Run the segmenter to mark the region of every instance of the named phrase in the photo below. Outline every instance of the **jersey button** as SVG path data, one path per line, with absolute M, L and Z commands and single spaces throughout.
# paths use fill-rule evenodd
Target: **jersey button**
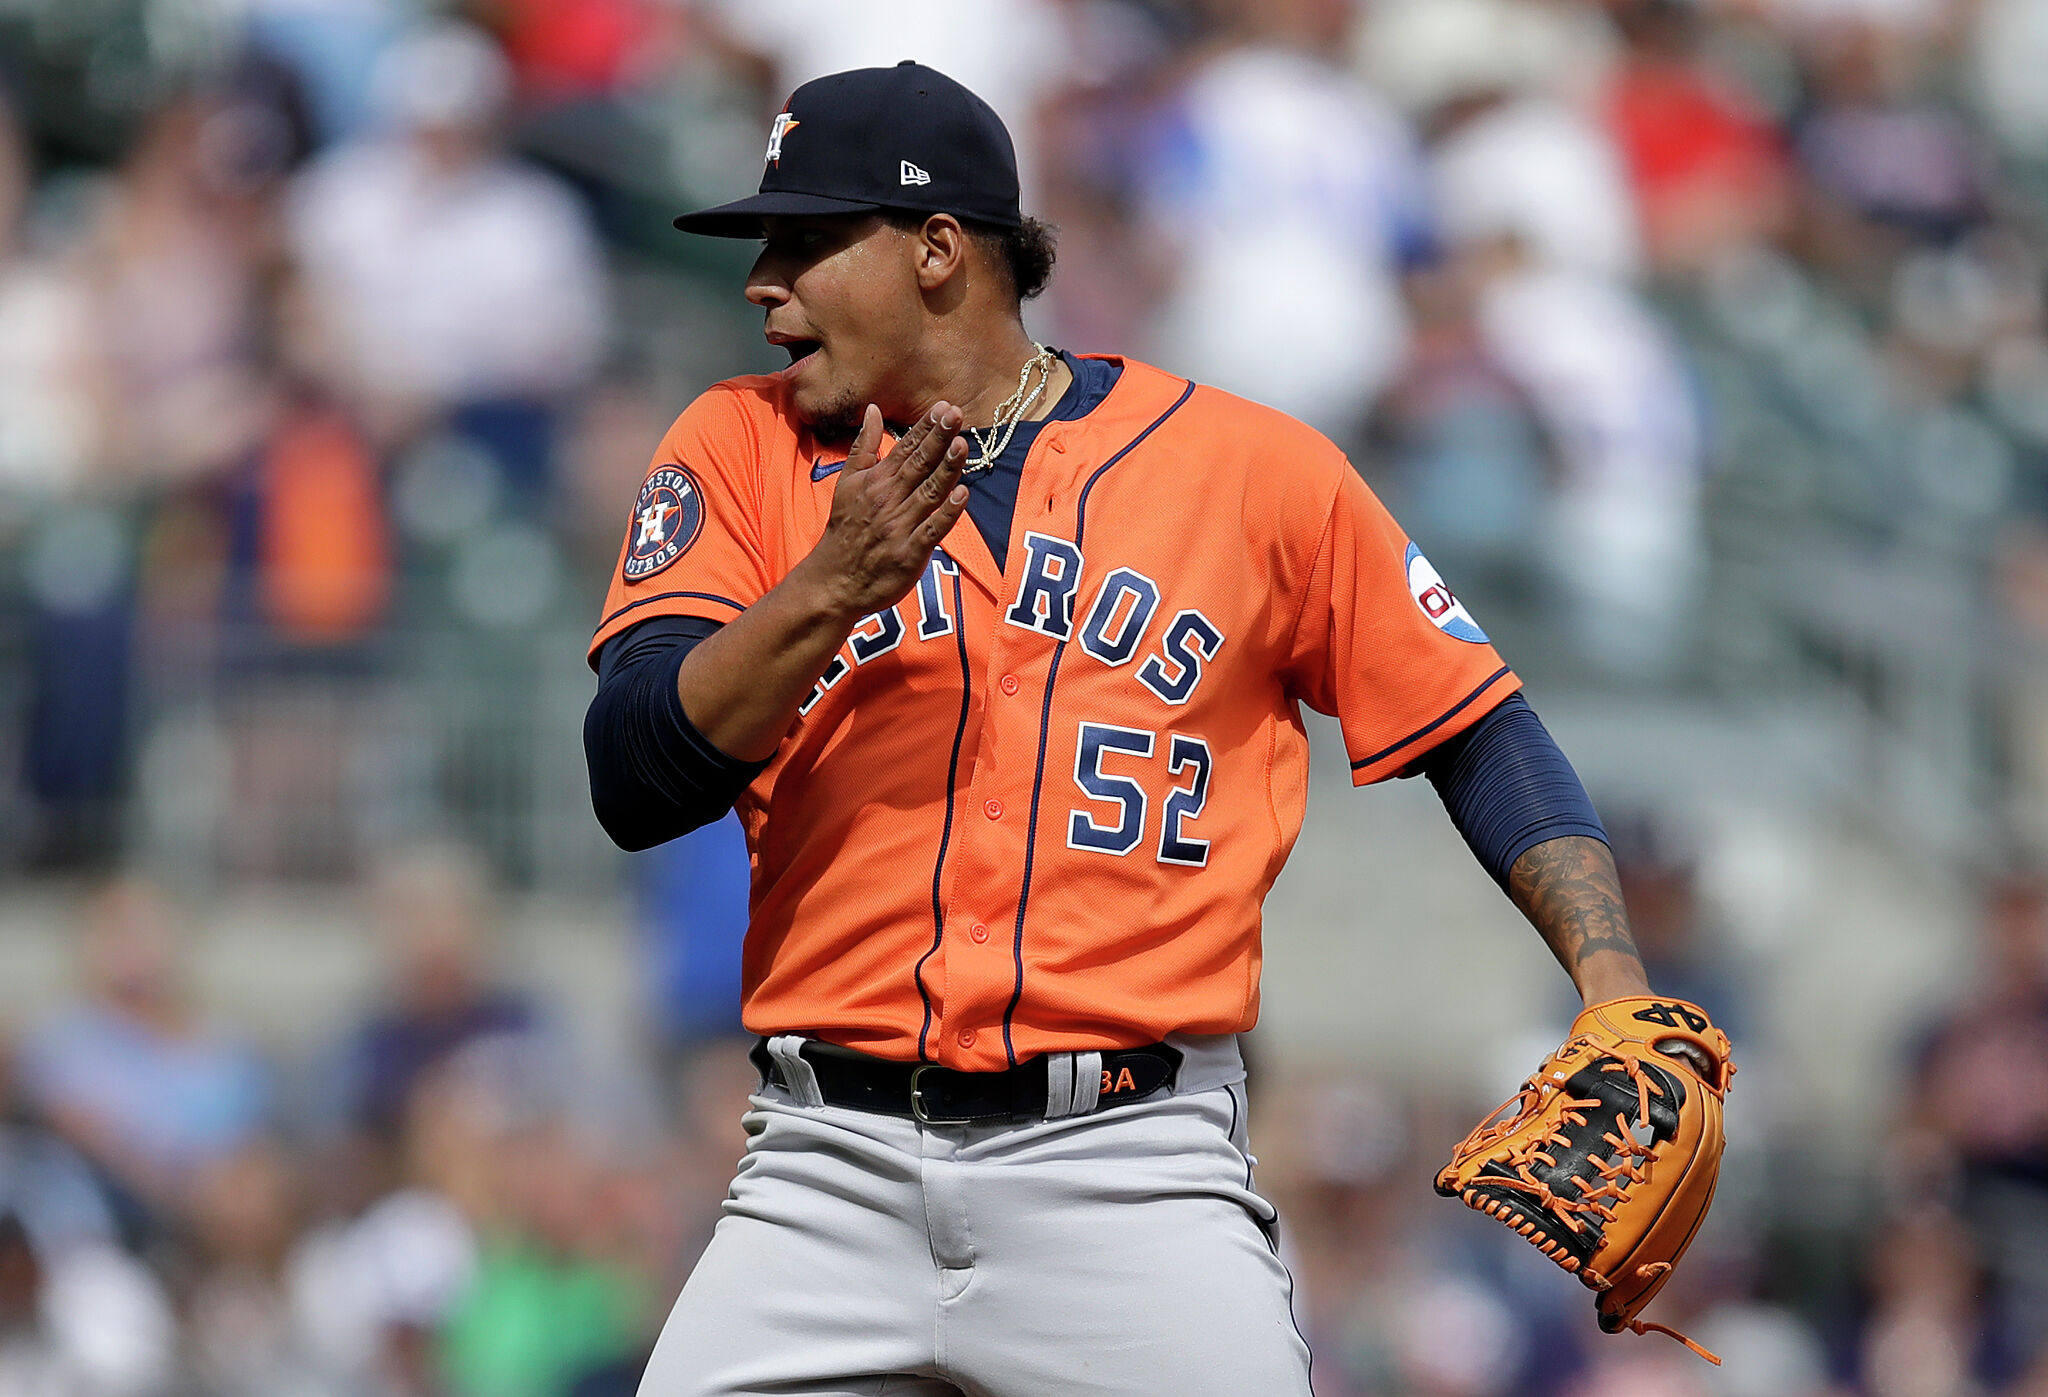
M 987 941 L 989 934 L 988 928 L 985 924 L 977 922 L 970 929 L 970 936 L 976 943 L 983 943 Z
M 1000 680 L 1000 688 L 1005 695 L 1013 696 L 1017 694 L 1021 684 L 1015 675 L 1004 675 Z
M 997 799 L 989 799 L 984 806 L 985 816 L 991 821 L 997 821 L 1001 819 L 1004 812 L 1003 803 Z
M 970 1028 L 961 1030 L 956 1039 L 962 1048 L 972 1048 L 977 1040 L 976 1030 Z

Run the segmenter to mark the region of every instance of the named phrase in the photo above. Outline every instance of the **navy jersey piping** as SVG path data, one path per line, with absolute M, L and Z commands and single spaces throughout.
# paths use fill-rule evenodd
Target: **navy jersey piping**
M 1041 717 L 1041 729 L 1027 831 L 1026 851 L 1013 942 L 1015 985 L 1003 1018 L 1003 1039 L 1009 1065 L 1018 1064 L 1012 1035 L 1014 1015 L 1021 1001 L 1024 984 L 1022 947 L 1033 869 L 1051 712 L 1057 676 L 1068 641 L 1062 640 L 1056 645 L 1049 668 Z M 1090 476 L 1081 491 L 1076 510 L 1075 546 L 1080 548 L 1085 534 L 1086 505 L 1093 488 L 1103 475 L 1140 445 L 1184 405 L 1195 390 L 1196 384 L 1190 380 L 1182 393 L 1165 412 Z
M 662 601 L 683 598 L 715 602 L 730 607 L 736 612 L 743 612 L 746 608 L 736 601 L 720 595 L 689 591 L 671 591 L 637 599 L 604 616 L 596 629 L 601 630 L 615 620 L 633 610 Z
M 923 977 L 924 966 L 941 947 L 943 935 L 942 877 L 953 824 L 959 757 L 970 708 L 971 676 L 967 650 L 960 576 L 956 570 L 952 577 L 954 600 L 955 631 L 963 684 L 960 710 L 949 762 L 946 801 L 946 817 L 935 861 L 932 885 L 934 934 L 931 946 L 914 965 L 913 976 L 923 1007 L 923 1020 L 919 1035 L 919 1059 L 929 1063 L 928 1040 L 933 1018 L 933 1003 Z
M 1350 763 L 1350 769 L 1356 772 L 1372 765 L 1425 737 L 1447 723 L 1475 701 L 1511 670 L 1508 666 L 1503 665 L 1460 701 L 1432 722 L 1382 750 Z

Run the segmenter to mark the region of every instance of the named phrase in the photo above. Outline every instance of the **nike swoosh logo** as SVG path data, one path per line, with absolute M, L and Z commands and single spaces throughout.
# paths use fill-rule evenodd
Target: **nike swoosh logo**
M 828 462 L 821 456 L 815 458 L 811 473 L 811 477 L 814 482 L 822 481 L 839 472 L 845 464 L 844 460 Z

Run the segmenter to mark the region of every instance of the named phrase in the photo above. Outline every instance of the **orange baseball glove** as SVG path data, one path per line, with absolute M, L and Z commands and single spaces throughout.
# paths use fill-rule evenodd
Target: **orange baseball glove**
M 1723 1104 L 1734 1071 L 1729 1040 L 1695 1004 L 1646 995 L 1615 1000 L 1585 1008 L 1562 1044 L 1505 1104 L 1462 1141 L 1434 1182 L 1437 1191 L 1503 1221 L 1597 1293 L 1597 1318 L 1603 1331 L 1663 1332 L 1716 1364 L 1721 1360 L 1668 1327 L 1635 1318 L 1666 1280 L 1702 1222 L 1715 1188 L 1723 1147 Z

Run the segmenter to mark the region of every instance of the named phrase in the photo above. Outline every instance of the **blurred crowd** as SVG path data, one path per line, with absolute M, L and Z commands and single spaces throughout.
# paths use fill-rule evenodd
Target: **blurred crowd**
M 1670 1344 L 1594 1334 L 1586 1297 L 1500 1229 L 1423 1198 L 1433 1161 L 1479 1108 L 1470 1085 L 1340 1077 L 1255 1085 L 1266 1186 L 1283 1202 L 1320 1397 L 1954 1397 L 2048 1393 L 2048 884 L 2024 870 L 2048 841 L 2048 238 L 2048 0 L 484 0 L 429 12 L 395 0 L 21 0 L 0 23 L 0 865 L 73 872 L 169 863 L 182 878 L 353 879 L 386 961 L 386 990 L 341 1042 L 257 1042 L 195 1009 L 176 901 L 132 873 L 96 882 L 81 917 L 77 1002 L 13 1029 L 0 1071 L 0 1397 L 590 1397 L 625 1392 L 724 1191 L 750 1075 L 731 1033 L 743 880 L 728 828 L 636 866 L 650 908 L 716 909 L 651 938 L 645 1051 L 594 1086 L 545 993 L 502 980 L 493 897 L 588 824 L 568 728 L 526 768 L 491 765 L 534 733 L 498 724 L 577 658 L 648 454 L 671 415 L 715 377 L 771 366 L 737 290 L 748 252 L 673 235 L 669 215 L 752 188 L 770 112 L 812 75 L 916 56 L 987 96 L 1017 136 L 1029 207 L 1061 228 L 1060 272 L 1028 317 L 1039 338 L 1079 351 L 1129 352 L 1296 413 L 1341 441 L 1523 669 L 1654 691 L 1714 685 L 1716 605 L 1753 593 L 1827 599 L 1798 566 L 1827 549 L 1945 569 L 2008 641 L 1988 681 L 2015 858 L 1984 871 L 1976 988 L 1898 1042 L 1898 1115 L 1867 1177 L 1804 1176 L 1800 1112 L 1755 1106 L 1710 1229 L 1659 1310 L 1731 1360 L 1713 1372 Z M 1704 1003 L 1743 1041 L 1758 976 L 1701 911 L 1690 852 L 1651 821 L 1616 838 L 1654 982 Z M 469 828 L 486 856 L 417 845 L 421 833 L 521 800 L 550 818 Z
M 567 653 L 616 550 L 624 501 L 665 421 L 711 379 L 771 365 L 736 291 L 748 249 L 674 236 L 667 215 L 752 186 L 764 116 L 801 79 L 911 52 L 987 94 L 1017 135 L 1029 204 L 1063 230 L 1060 275 L 1030 316 L 1038 336 L 1078 350 L 1129 351 L 1298 414 L 1337 438 L 1530 670 L 1647 689 L 1753 682 L 1776 645 L 1787 665 L 1857 676 L 1801 628 L 1900 630 L 1899 610 L 1814 581 L 1817 561 L 1906 552 L 1973 594 L 2013 633 L 1990 720 L 2019 821 L 2048 845 L 2048 340 L 2040 328 L 2048 111 L 2029 80 L 2048 43 L 2036 0 L 969 0 L 937 7 L 903 0 L 511 0 L 422 14 L 395 0 L 268 0 L 230 12 L 195 0 L 113 0 L 83 29 L 53 0 L 0 15 L 0 752 L 0 860 L 39 867 L 90 863 L 145 837 L 233 876 L 334 876 L 450 808 L 475 823 L 554 778 L 474 769 L 489 731 L 448 731 L 445 714 L 533 688 L 519 664 Z M 472 829 L 527 878 L 544 854 Z M 426 690 L 416 734 L 392 715 Z
M 492 894 L 476 860 L 443 848 L 384 862 L 367 882 L 363 922 L 379 938 L 387 973 L 379 997 L 338 1040 L 267 1049 L 195 1007 L 180 915 L 158 887 L 132 877 L 101 884 L 84 904 L 79 932 L 79 997 L 21 1032 L 0 1067 L 0 1393 L 10 1397 L 568 1397 L 631 1397 L 647 1347 L 711 1225 L 742 1141 L 739 1123 L 753 1071 L 732 1042 L 671 1052 L 633 1082 L 589 1080 L 548 1004 L 497 979 Z
M 626 1052 L 592 1051 L 556 990 L 511 974 L 500 892 L 473 853 L 439 845 L 381 859 L 364 880 L 354 920 L 376 947 L 381 973 L 336 1033 L 266 1036 L 195 993 L 193 908 L 134 874 L 98 882 L 79 903 L 73 995 L 10 1027 L 0 1054 L 0 1397 L 630 1397 L 668 1306 L 709 1236 L 744 1139 L 741 1116 L 755 1081 L 730 986 L 687 994 L 655 979 Z M 1831 1173 L 1759 1030 L 1757 969 L 1716 924 L 1690 846 L 1654 821 L 1625 816 L 1612 822 L 1619 869 L 1654 984 L 1707 1006 L 1742 1047 L 1729 1154 L 1714 1212 L 1655 1311 L 1725 1358 L 1715 1370 L 1667 1340 L 1599 1334 L 1588 1295 L 1513 1234 L 1429 1191 L 1448 1146 L 1493 1102 L 1476 1082 L 1326 1062 L 1273 1073 L 1255 1034 L 1248 1048 L 1260 1187 L 1276 1200 L 1319 1397 L 2037 1397 L 2048 1377 L 2048 879 L 2007 875 L 1987 884 L 1971 976 L 1953 1002 L 1899 1033 L 1883 1141 L 1864 1173 Z M 1178 1277 L 1131 1277 L 1150 1303 L 1170 1304 Z M 1552 1018 L 1560 1035 L 1574 1008 L 1559 975 Z M 1542 1045 L 1502 1045 L 1521 1072 Z

